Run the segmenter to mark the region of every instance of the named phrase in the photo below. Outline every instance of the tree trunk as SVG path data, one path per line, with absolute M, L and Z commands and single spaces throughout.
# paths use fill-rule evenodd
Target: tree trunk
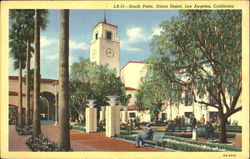
M 220 121 L 219 130 L 220 131 L 219 134 L 219 139 L 220 143 L 227 143 L 227 139 L 226 126 L 226 122 L 227 120 L 221 112 L 221 115 L 219 111 L 219 117 Z
M 28 40 L 27 41 L 27 49 L 26 64 L 26 121 L 25 119 L 26 123 L 24 124 L 29 125 L 30 125 L 30 82 L 29 84 L 30 76 L 30 44 Z
M 61 10 L 60 21 L 60 34 L 59 55 L 59 104 L 59 119 L 58 123 L 59 127 L 58 142 L 58 146 L 59 150 L 64 151 L 68 151 L 71 149 L 70 144 L 69 120 L 69 10 Z
M 40 117 L 40 12 L 39 10 L 35 10 L 35 34 L 34 43 L 35 47 L 34 58 L 34 100 L 33 125 L 33 132 L 32 137 L 34 138 L 39 136 L 41 132 Z
M 22 61 L 21 52 L 19 52 L 19 91 L 18 96 L 19 100 L 18 115 L 18 126 L 22 127 L 23 125 L 22 110 L 23 104 L 22 100 L 23 102 L 22 97 Z

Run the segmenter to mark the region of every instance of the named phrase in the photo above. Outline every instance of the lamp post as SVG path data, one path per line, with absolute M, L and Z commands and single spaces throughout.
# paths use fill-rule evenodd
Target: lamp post
M 51 85 L 55 86 L 55 125 L 57 125 L 57 120 L 58 122 L 57 117 L 58 119 L 57 115 L 58 117 L 58 109 L 57 111 L 58 105 L 57 92 L 57 86 L 58 82 L 56 81 Z

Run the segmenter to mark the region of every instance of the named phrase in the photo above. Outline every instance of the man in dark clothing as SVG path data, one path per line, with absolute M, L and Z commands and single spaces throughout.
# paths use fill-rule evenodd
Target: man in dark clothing
M 197 122 L 195 117 L 194 114 L 191 120 L 192 129 L 195 128 Z
M 205 127 L 206 129 L 206 138 L 209 139 L 213 139 L 214 129 L 211 123 L 209 122 L 208 121 Z
M 147 128 L 144 133 L 139 133 L 141 134 L 137 135 L 135 141 L 136 147 L 140 147 L 140 141 L 144 142 L 143 141 L 144 139 L 148 139 L 148 138 L 152 137 L 153 133 L 153 131 L 151 127 L 150 128 L 150 124 L 145 125 L 147 126 Z

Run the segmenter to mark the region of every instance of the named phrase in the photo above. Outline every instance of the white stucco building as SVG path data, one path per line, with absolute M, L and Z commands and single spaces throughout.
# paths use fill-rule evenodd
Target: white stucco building
M 136 94 L 142 81 L 143 76 L 145 76 L 147 69 L 147 64 L 143 62 L 130 61 L 120 70 L 120 44 L 119 40 L 117 36 L 118 35 L 117 31 L 118 27 L 112 24 L 110 24 L 105 21 L 99 23 L 93 28 L 91 45 L 90 46 L 90 60 L 99 64 L 103 65 L 108 64 L 109 69 L 113 69 L 115 68 L 117 72 L 117 76 L 120 76 L 122 82 L 125 84 L 126 94 L 130 96 L 130 99 L 128 105 L 128 114 L 129 118 L 140 117 L 141 121 L 148 122 L 150 121 L 150 115 L 149 110 L 135 110 L 136 100 Z M 187 92 L 183 92 L 183 103 L 178 104 L 171 104 L 171 105 L 167 102 L 163 102 L 163 111 L 159 114 L 158 119 L 169 120 L 173 119 L 177 116 L 189 116 L 193 113 L 198 120 L 199 120 L 204 113 L 205 120 L 207 121 L 213 118 L 218 115 L 218 109 L 195 103 L 191 97 Z M 241 111 L 229 117 L 229 122 L 237 122 L 241 125 L 240 117 Z M 210 100 L 208 93 L 207 96 L 202 99 L 208 101 Z M 241 99 L 239 99 L 238 103 L 241 104 Z M 226 99 L 231 99 L 228 95 Z

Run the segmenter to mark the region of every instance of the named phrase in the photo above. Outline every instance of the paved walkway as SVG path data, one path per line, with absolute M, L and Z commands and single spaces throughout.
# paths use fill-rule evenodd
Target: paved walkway
M 116 139 L 112 138 L 105 137 L 105 132 L 90 133 L 86 133 L 75 130 L 71 130 L 70 132 L 71 144 L 71 148 L 75 151 L 136 151 L 134 152 L 141 151 L 151 152 L 154 151 L 165 151 L 163 150 L 150 147 L 146 147 L 135 148 L 135 146 L 133 143 Z M 42 133 L 46 136 L 51 140 L 55 142 L 57 141 L 56 135 L 57 133 L 57 128 L 56 126 L 48 125 L 43 125 L 42 128 Z
M 29 150 L 25 144 L 25 142 L 30 136 L 31 135 L 27 136 L 21 136 L 16 132 L 15 125 L 10 125 L 9 128 L 9 151 L 29 151 Z
M 75 151 L 135 151 L 133 152 L 142 151 L 146 152 L 159 151 L 164 151 L 164 150 L 148 147 L 135 148 L 134 144 L 130 142 L 120 140 L 112 138 L 109 138 L 105 137 L 105 132 L 91 133 L 90 134 L 75 130 L 70 130 L 71 146 L 74 152 Z M 26 147 L 25 142 L 30 136 L 21 136 L 16 132 L 15 127 L 14 125 L 10 125 L 9 128 L 9 151 L 28 151 L 30 150 Z M 57 137 L 58 131 L 56 126 L 52 125 L 42 125 L 42 133 L 46 136 L 51 140 L 55 142 L 57 142 Z M 242 147 L 241 143 L 242 141 L 241 137 L 241 133 L 237 133 L 236 138 L 232 140 L 230 138 L 229 142 L 233 142 L 235 146 L 237 146 Z M 199 142 L 206 142 L 209 140 L 202 139 L 200 139 L 195 141 Z

